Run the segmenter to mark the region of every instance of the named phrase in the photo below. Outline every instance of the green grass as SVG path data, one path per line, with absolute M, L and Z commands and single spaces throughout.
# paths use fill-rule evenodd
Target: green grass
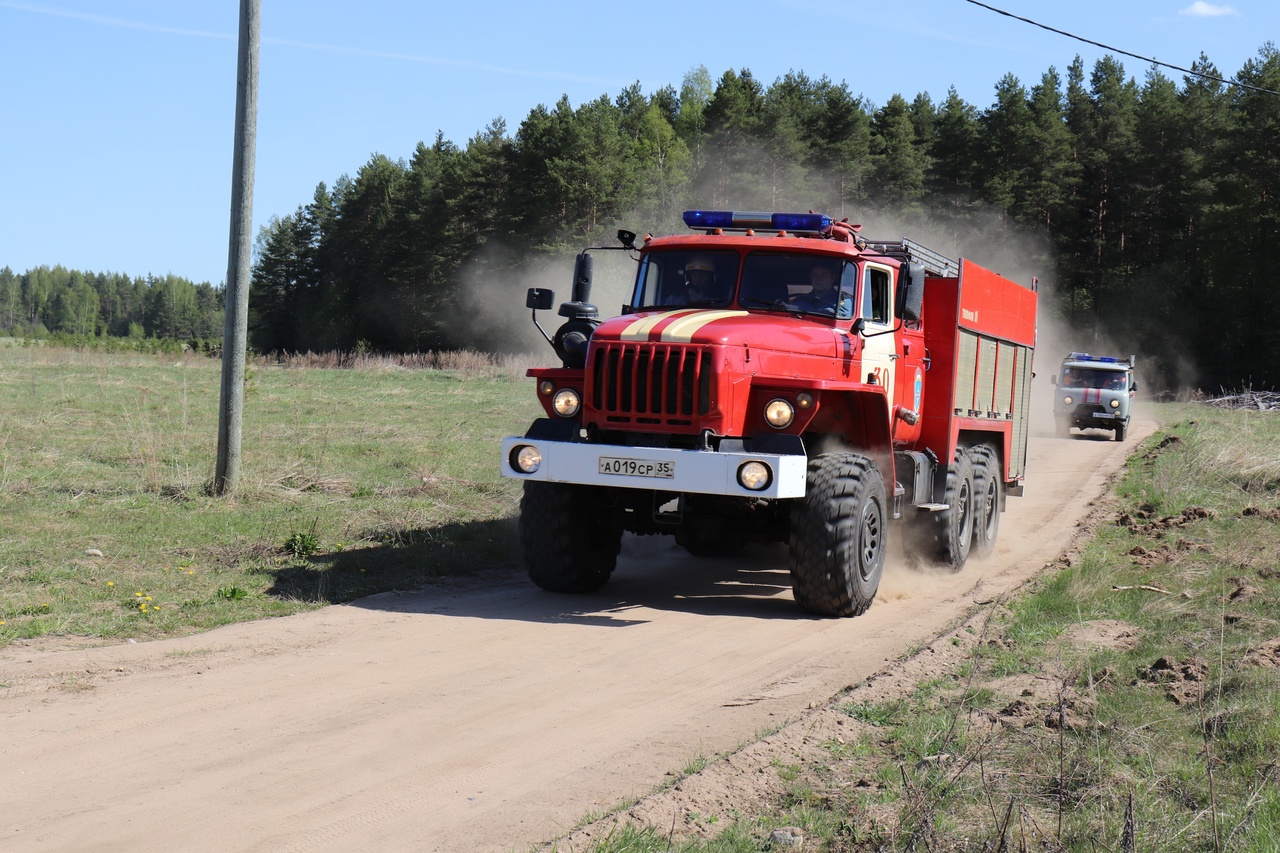
M 354 370 L 251 365 L 246 382 L 240 480 L 235 495 L 215 499 L 206 493 L 216 463 L 220 361 L 202 357 L 115 355 L 46 347 L 1 347 L 0 357 L 0 558 L 0 643 L 54 636 L 101 642 L 184 634 L 234 622 L 284 615 L 387 590 L 416 588 L 441 576 L 512 565 L 511 529 L 519 488 L 499 477 L 495 453 L 501 436 L 523 430 L 538 411 L 522 366 L 459 354 L 454 369 L 405 369 L 375 358 Z
M 946 676 L 923 682 L 906 698 L 870 704 L 843 697 L 832 707 L 869 727 L 855 745 L 827 744 L 812 764 L 785 766 L 786 792 L 768 812 L 739 817 L 708 840 L 671 838 L 661 827 L 620 829 L 595 852 L 765 850 L 770 829 L 794 825 L 806 830 L 806 849 L 841 851 L 1280 851 L 1280 652 L 1273 645 L 1280 629 L 1280 415 L 1182 404 L 1159 408 L 1166 427 L 1132 456 L 1095 538 L 1063 568 L 1046 571 L 1019 598 L 991 610 L 985 635 Z M 1016 704 L 992 686 L 1010 678 L 1044 686 L 1023 726 L 998 723 Z M 1133 645 L 1074 643 L 1074 631 L 1104 620 L 1125 625 L 1135 637 Z

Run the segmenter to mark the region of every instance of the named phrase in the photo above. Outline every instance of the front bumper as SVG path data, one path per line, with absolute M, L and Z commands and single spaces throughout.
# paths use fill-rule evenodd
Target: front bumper
M 1128 414 L 1117 409 L 1107 409 L 1100 405 L 1087 404 L 1078 406 L 1066 415 L 1071 421 L 1073 426 L 1085 428 L 1114 429 L 1117 424 L 1126 425 L 1128 421 Z
M 525 437 L 507 437 L 502 443 L 501 474 L 508 478 L 613 487 L 758 498 L 795 498 L 805 496 L 807 457 L 796 454 L 730 452 L 592 444 Z M 738 470 L 750 461 L 767 465 L 772 475 L 764 489 L 749 490 L 738 482 Z M 534 446 L 543 457 L 540 466 L 533 473 L 525 473 L 512 466 L 514 450 L 523 446 Z

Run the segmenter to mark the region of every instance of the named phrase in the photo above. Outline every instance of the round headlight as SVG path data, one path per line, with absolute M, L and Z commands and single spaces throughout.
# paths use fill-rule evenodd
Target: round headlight
M 558 415 L 567 418 L 575 416 L 579 411 L 581 404 L 580 396 L 576 390 L 569 388 L 564 388 L 557 392 L 553 398 L 552 406 Z
M 800 392 L 796 397 L 796 404 L 799 409 L 808 409 L 813 405 L 814 399 L 810 393 L 806 392 Z
M 547 396 L 553 393 L 555 386 L 551 380 L 541 380 L 538 385 L 538 390 L 542 395 Z
M 1114 399 L 1110 401 L 1110 405 L 1113 409 L 1119 407 L 1120 403 L 1118 399 Z
M 739 482 L 744 488 L 755 491 L 763 490 L 770 485 L 772 477 L 770 468 L 764 463 L 757 461 L 749 461 L 739 467 L 737 476 Z
M 532 474 L 539 469 L 542 459 L 541 454 L 536 447 L 529 445 L 520 445 L 513 448 L 510 457 L 511 468 L 524 473 Z
M 1063 403 L 1070 406 L 1073 402 L 1073 398 L 1068 395 L 1063 398 Z
M 784 428 L 792 423 L 794 416 L 794 408 L 790 401 L 780 398 L 775 398 L 766 405 L 764 413 L 766 421 L 773 427 L 779 429 Z

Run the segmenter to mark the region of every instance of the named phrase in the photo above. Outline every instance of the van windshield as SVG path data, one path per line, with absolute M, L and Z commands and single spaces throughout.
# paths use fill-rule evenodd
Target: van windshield
M 1124 390 L 1127 386 L 1126 374 L 1119 371 L 1084 368 L 1064 368 L 1061 376 L 1060 385 L 1069 388 L 1083 388 Z

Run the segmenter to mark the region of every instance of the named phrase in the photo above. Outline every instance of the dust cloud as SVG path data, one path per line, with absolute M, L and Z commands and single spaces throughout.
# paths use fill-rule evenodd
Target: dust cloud
M 458 302 L 450 317 L 450 325 L 474 343 L 472 348 L 507 353 L 528 353 L 550 365 L 557 360 L 549 343 L 538 330 L 526 305 L 527 290 L 534 287 L 553 290 L 555 298 L 552 310 L 537 312 L 537 321 L 547 335 L 552 336 L 564 321 L 558 314 L 559 305 L 571 299 L 576 255 L 568 252 L 552 256 L 522 252 L 500 245 L 490 245 L 480 254 L 465 264 L 458 272 L 459 288 Z M 635 273 L 635 263 L 628 251 L 593 251 L 593 286 L 590 301 L 597 306 L 602 320 L 618 315 L 627 300 Z

